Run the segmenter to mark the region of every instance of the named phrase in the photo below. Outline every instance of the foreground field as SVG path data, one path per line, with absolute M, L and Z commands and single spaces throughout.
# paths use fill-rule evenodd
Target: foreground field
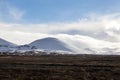
M 10 56 L 6 55 L 8 56 L 0 56 L 0 80 L 120 80 L 120 56 L 110 55 L 112 56 L 98 55 L 60 55 L 54 56 L 56 55 L 37 56 Z

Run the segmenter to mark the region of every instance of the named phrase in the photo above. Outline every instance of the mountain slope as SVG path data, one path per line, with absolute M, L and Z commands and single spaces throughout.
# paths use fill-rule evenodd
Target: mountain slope
M 3 46 L 1 45 L 12 46 L 16 46 L 16 44 L 14 44 L 5 40 L 1 38 L 0 39 L 0 45 Z
M 0 38 L 0 52 L 5 52 L 12 51 L 16 50 L 16 46 L 18 45 L 12 43 Z
M 30 46 L 34 46 L 39 49 L 50 50 L 60 50 L 67 51 L 71 51 L 71 49 L 69 49 L 69 46 L 63 42 L 55 38 L 49 37 L 47 38 L 45 38 L 37 40 L 29 44 Z

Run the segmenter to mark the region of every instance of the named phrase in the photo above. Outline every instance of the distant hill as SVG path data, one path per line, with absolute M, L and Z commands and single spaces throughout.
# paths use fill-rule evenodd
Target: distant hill
M 34 46 L 38 49 L 51 50 L 59 50 L 68 51 L 72 51 L 67 44 L 66 44 L 60 40 L 56 38 L 48 37 L 46 38 L 40 39 L 33 42 L 28 45 L 33 46 Z

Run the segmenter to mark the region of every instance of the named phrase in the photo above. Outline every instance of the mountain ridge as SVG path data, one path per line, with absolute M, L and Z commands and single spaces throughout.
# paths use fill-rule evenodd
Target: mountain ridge
M 16 46 L 18 44 L 15 44 L 6 40 L 5 40 L 1 38 L 0 39 L 0 45 L 7 45 L 12 46 Z

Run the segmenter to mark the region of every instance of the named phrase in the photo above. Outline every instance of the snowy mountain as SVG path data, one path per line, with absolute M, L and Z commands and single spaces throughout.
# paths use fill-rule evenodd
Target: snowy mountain
M 4 52 L 11 51 L 15 50 L 17 45 L 12 43 L 0 38 L 0 52 Z
M 0 39 L 0 45 L 4 45 L 11 46 L 16 46 L 16 44 L 9 42 L 1 38 Z
M 0 52 L 12 52 L 16 54 L 16 52 L 19 53 L 23 53 L 27 52 L 28 55 L 30 50 L 31 53 L 31 51 L 35 53 L 37 52 L 37 53 L 41 52 L 45 53 L 44 52 L 50 53 L 51 52 L 66 53 L 86 54 L 113 54 L 113 55 L 115 54 L 120 55 L 120 48 L 114 48 L 104 47 L 104 46 L 100 48 L 88 46 L 88 45 L 87 41 L 75 40 L 74 42 L 69 40 L 70 41 L 65 41 L 59 38 L 47 37 L 48 38 L 39 39 L 34 41 L 29 44 L 23 45 L 17 45 L 3 39 L 0 39 Z
M 45 38 L 37 40 L 29 44 L 31 46 L 33 46 L 37 48 L 37 49 L 50 50 L 56 50 L 54 51 L 58 50 L 67 51 L 72 51 L 67 44 L 56 38 L 48 37 L 49 38 Z

